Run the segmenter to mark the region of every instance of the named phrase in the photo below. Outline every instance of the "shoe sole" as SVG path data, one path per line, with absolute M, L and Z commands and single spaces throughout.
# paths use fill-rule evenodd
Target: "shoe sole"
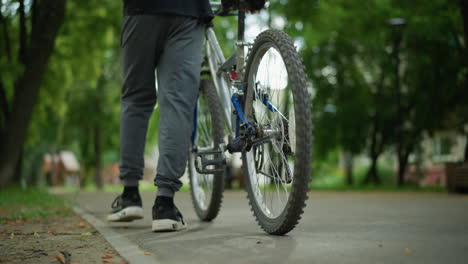
M 143 210 L 141 207 L 131 206 L 133 207 L 128 207 L 116 213 L 110 214 L 107 217 L 107 221 L 112 222 L 129 222 L 135 220 L 142 219 L 143 217 Z
M 187 228 L 187 225 L 177 221 L 169 219 L 163 219 L 159 220 L 153 220 L 152 225 L 152 230 L 153 232 L 170 231 L 177 231 L 182 230 Z

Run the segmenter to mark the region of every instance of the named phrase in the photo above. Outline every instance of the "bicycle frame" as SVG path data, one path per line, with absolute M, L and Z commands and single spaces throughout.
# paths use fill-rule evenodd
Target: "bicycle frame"
M 244 43 L 245 21 L 245 13 L 240 9 L 237 14 L 238 18 L 238 31 L 236 45 L 236 52 L 226 60 L 217 39 L 212 26 L 208 26 L 205 33 L 206 37 L 206 55 L 213 81 L 217 91 L 222 108 L 223 106 L 224 119 L 230 133 L 231 138 L 233 139 L 239 136 L 239 126 L 241 122 L 246 123 L 248 122 L 242 112 L 240 96 L 242 96 L 243 92 L 244 67 L 245 63 L 245 53 L 244 48 L 250 44 Z M 221 9 L 221 2 L 212 2 L 211 4 L 213 9 Z M 234 66 L 236 68 L 234 80 L 230 75 L 233 71 Z
M 239 9 L 237 14 L 223 14 L 226 15 L 238 15 L 238 30 L 235 53 L 226 60 L 219 44 L 212 26 L 207 26 L 205 33 L 205 47 L 206 57 L 214 85 L 216 89 L 221 106 L 223 109 L 223 118 L 229 131 L 229 144 L 221 146 L 219 150 L 223 151 L 227 149 L 231 152 L 238 152 L 250 149 L 254 145 L 261 142 L 265 143 L 265 139 L 261 139 L 256 142 L 246 138 L 256 134 L 254 123 L 247 119 L 243 112 L 242 106 L 245 87 L 244 79 L 246 60 L 245 51 L 245 47 L 249 47 L 253 44 L 245 42 L 244 36 L 245 30 L 245 12 Z M 260 99 L 262 103 L 266 105 L 269 110 L 273 112 L 277 111 L 275 107 L 266 99 L 256 94 L 255 98 Z M 196 136 L 197 122 L 197 109 L 195 109 L 194 118 L 194 131 L 192 135 L 192 142 L 193 144 Z M 214 10 L 221 8 L 221 2 L 212 2 L 211 4 Z
M 230 89 L 231 83 L 227 74 L 223 72 L 219 72 L 220 66 L 225 64 L 226 62 L 224 55 L 218 42 L 216 36 L 212 27 L 207 27 L 206 32 L 206 54 L 213 82 L 218 94 L 221 105 L 223 107 L 224 119 L 229 131 L 233 131 L 232 114 L 232 106 L 230 102 L 230 98 L 232 97 L 232 90 Z

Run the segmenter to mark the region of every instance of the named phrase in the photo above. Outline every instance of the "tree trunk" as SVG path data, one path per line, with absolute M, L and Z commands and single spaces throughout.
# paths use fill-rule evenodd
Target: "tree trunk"
M 17 184 L 21 183 L 21 179 L 23 172 L 22 167 L 23 169 L 23 162 L 24 156 L 23 154 L 24 152 L 25 151 L 21 150 L 19 156 L 19 157 L 16 164 L 16 172 L 18 176 L 19 177 L 14 178 L 12 181 L 13 184 Z
M 465 148 L 464 155 L 464 162 L 468 162 L 468 135 L 467 133 L 466 138 Z
M 401 157 L 398 157 L 398 178 L 397 185 L 400 187 L 404 186 L 405 182 L 405 180 L 404 178 L 408 162 L 408 159 L 409 155 L 405 153 L 406 154 Z
M 345 151 L 343 156 L 344 160 L 344 167 L 346 182 L 347 185 L 353 185 L 353 156 L 351 152 L 347 151 Z
M 468 0 L 460 0 L 460 8 L 463 21 L 465 46 L 464 53 L 465 58 L 464 60 L 465 64 L 465 85 L 467 90 L 468 88 L 468 72 L 466 68 L 468 68 Z M 467 133 L 466 138 L 467 141 L 465 146 L 464 161 L 468 163 L 468 135 Z
M 5 90 L 2 82 L 1 81 L 1 75 L 0 78 L 0 138 L 1 138 L 5 135 L 3 134 L 6 129 L 6 125 L 7 121 L 9 118 L 9 110 L 7 98 Z
M 48 0 L 46 1 L 39 1 L 38 8 L 40 11 L 37 18 L 37 22 L 32 29 L 29 46 L 26 55 L 23 72 L 15 82 L 15 89 L 10 116 L 6 126 L 5 136 L 0 139 L 0 186 L 4 186 L 10 183 L 15 176 L 15 168 L 25 141 L 27 131 L 32 115 L 34 107 L 37 101 L 44 74 L 46 72 L 49 59 L 52 53 L 57 35 L 60 27 L 64 23 L 65 7 L 66 0 Z
M 468 1 L 466 0 L 460 0 L 460 9 L 463 21 L 464 31 L 465 47 L 465 49 L 468 42 Z
M 58 153 L 54 145 L 52 145 L 49 150 L 51 157 L 51 165 L 52 165 L 50 173 L 50 180 L 49 184 L 52 186 L 56 186 L 59 185 L 59 171 L 58 166 L 59 158 Z
M 406 163 L 403 152 L 403 144 L 402 139 L 398 134 L 397 139 L 397 155 L 398 163 L 397 182 L 397 186 L 402 187 L 404 184 L 404 172 L 406 168 Z
M 375 155 L 371 157 L 371 166 L 368 171 L 367 175 L 364 181 L 364 184 L 373 184 L 378 185 L 381 183 L 378 174 L 377 167 L 378 163 L 378 159 L 379 155 Z
M 94 182 L 96 186 L 99 190 L 101 190 L 103 186 L 102 179 L 102 162 L 101 155 L 102 157 L 101 138 L 100 129 L 97 123 L 94 127 L 94 145 L 95 159 L 94 168 L 95 166 L 94 175 Z
M 363 184 L 367 184 L 371 183 L 376 184 L 380 184 L 380 180 L 378 174 L 377 167 L 378 159 L 380 155 L 382 146 L 379 147 L 378 140 L 378 121 L 376 116 L 374 116 L 372 133 L 371 137 L 370 150 L 371 166 L 368 172 L 366 177 L 363 182 Z M 383 145 L 383 141 L 382 144 L 380 145 Z
M 20 25 L 19 30 L 19 52 L 18 57 L 19 61 L 23 64 L 25 64 L 26 60 L 27 52 L 27 35 L 26 22 L 26 18 L 24 0 L 19 0 L 19 21 Z
M 100 120 L 95 118 L 93 124 L 94 144 L 94 150 L 95 168 L 94 181 L 98 189 L 102 189 L 103 185 L 102 174 L 102 142 Z M 98 80 L 96 90 L 94 96 L 94 109 L 96 113 L 102 113 L 101 104 L 101 99 L 103 95 L 103 91 L 102 90 L 105 82 L 105 78 L 103 72 Z
M 92 144 L 93 138 L 93 128 L 86 126 L 81 131 L 82 138 L 79 142 L 80 147 L 80 151 L 83 158 L 81 162 L 81 166 L 80 169 L 81 173 L 81 177 L 82 182 L 80 182 L 80 187 L 85 187 L 86 184 L 89 183 L 92 171 L 91 169 L 94 165 L 94 157 L 92 157 L 94 151 L 90 149 Z
M 5 17 L 3 15 L 1 11 L 2 7 L 2 1 L 0 1 L 0 22 L 1 30 L 3 35 L 3 39 L 5 47 L 5 52 L 7 57 L 7 61 L 10 62 L 12 61 L 12 55 L 10 41 L 9 33 L 8 28 L 9 25 L 8 24 L 9 20 Z

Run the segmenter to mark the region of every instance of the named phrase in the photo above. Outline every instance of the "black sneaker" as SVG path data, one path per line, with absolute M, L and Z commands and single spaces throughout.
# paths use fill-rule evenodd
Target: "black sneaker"
M 141 197 L 137 192 L 128 196 L 119 195 L 112 204 L 112 213 L 107 216 L 107 220 L 111 222 L 129 222 L 134 220 L 143 218 L 143 213 Z
M 187 228 L 187 226 L 183 219 L 182 215 L 174 204 L 173 202 L 173 198 L 166 197 L 162 196 L 158 196 L 152 209 L 152 215 L 153 219 L 152 226 L 152 232 L 167 231 L 175 231 L 182 230 Z

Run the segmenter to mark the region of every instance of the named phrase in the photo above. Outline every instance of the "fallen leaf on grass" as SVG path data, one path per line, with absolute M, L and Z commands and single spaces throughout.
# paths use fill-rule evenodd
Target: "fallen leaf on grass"
M 84 228 L 86 225 L 82 220 L 78 225 L 79 227 Z
M 71 254 L 67 251 L 64 250 L 64 251 L 57 252 L 55 255 L 58 261 L 63 264 L 70 264 L 71 260 Z
M 144 255 L 151 255 L 153 254 L 149 252 L 145 252 Z
M 55 254 L 56 258 L 60 263 L 65 264 L 65 258 L 63 254 L 61 253 L 57 253 Z
M 35 231 L 33 235 L 36 237 L 40 237 L 40 235 L 36 232 Z
M 10 234 L 10 239 L 13 239 L 15 236 L 15 234 L 13 233 Z

